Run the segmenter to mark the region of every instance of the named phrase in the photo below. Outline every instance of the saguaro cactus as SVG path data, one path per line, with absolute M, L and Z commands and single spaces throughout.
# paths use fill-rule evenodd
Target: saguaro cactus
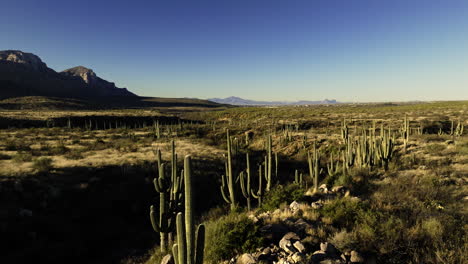
M 258 205 L 261 206 L 263 197 L 264 197 L 264 193 L 262 185 L 262 177 L 263 179 L 262 170 L 262 165 L 259 165 L 259 170 L 258 168 L 259 174 L 259 181 L 258 188 L 257 192 L 253 192 L 253 190 L 251 193 L 254 198 L 258 200 Z
M 166 252 L 167 248 L 168 234 L 173 230 L 174 224 L 174 212 L 170 209 L 169 195 L 171 188 L 171 184 L 170 179 L 165 177 L 164 166 L 163 162 L 159 168 L 159 177 L 153 181 L 155 189 L 160 195 L 159 202 L 160 200 L 159 215 L 155 210 L 154 206 L 150 206 L 150 218 L 154 231 L 159 232 L 160 234 L 160 246 L 162 252 Z
M 185 205 L 184 213 L 179 212 L 176 217 L 177 233 L 177 242 L 173 246 L 173 254 L 176 264 L 203 264 L 205 236 L 205 228 L 203 224 L 199 225 L 195 232 L 193 209 L 193 197 L 192 188 L 193 188 L 191 176 L 191 161 L 190 156 L 186 156 L 184 160 L 184 171 L 185 193 Z M 184 214 L 185 212 L 185 220 L 184 218 Z
M 314 142 L 314 151 L 312 155 L 309 151 L 308 154 L 309 173 L 313 181 L 314 187 L 314 192 L 318 191 L 318 178 L 321 171 L 321 169 L 319 172 L 320 167 L 319 160 L 319 152 L 316 145 L 316 142 Z
M 247 166 L 246 173 L 242 172 L 240 174 L 240 183 L 243 196 L 245 197 L 247 201 L 247 207 L 249 212 L 251 209 L 251 203 L 252 191 L 250 185 L 251 176 L 250 165 L 249 155 L 247 152 L 246 156 L 246 160 Z M 246 180 L 245 177 L 245 173 L 246 175 Z
M 225 165 L 226 163 L 226 175 L 221 175 L 222 180 L 220 189 L 224 200 L 229 204 L 232 211 L 235 210 L 236 206 L 235 192 L 234 185 L 234 177 L 232 171 L 232 163 L 231 142 L 229 130 L 227 128 L 227 159 Z M 227 196 L 225 190 L 227 186 L 228 195 Z

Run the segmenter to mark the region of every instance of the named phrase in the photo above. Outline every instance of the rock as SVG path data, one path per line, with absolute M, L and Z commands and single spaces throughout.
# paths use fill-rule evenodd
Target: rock
M 300 238 L 296 233 L 292 232 L 288 232 L 288 233 L 284 235 L 282 239 L 293 240 L 300 240 Z
M 286 260 L 282 258 L 278 260 L 277 264 L 292 264 Z
M 298 232 L 298 234 L 304 235 L 307 229 L 314 227 L 303 219 L 301 218 L 294 222 L 294 231 Z
M 293 212 L 297 212 L 301 209 L 299 208 L 300 204 L 298 202 L 294 201 L 289 205 L 290 210 Z
M 315 251 L 312 255 L 311 257 L 312 263 L 319 263 L 321 261 L 325 260 L 327 256 L 326 256 L 325 252 L 321 251 Z
M 321 209 L 319 208 L 323 207 L 323 203 L 320 201 L 316 201 L 318 202 L 313 202 L 311 205 L 312 208 L 315 209 Z
M 278 224 L 270 224 L 262 227 L 261 227 L 259 231 L 260 231 L 265 239 L 272 241 L 279 241 L 288 231 L 288 230 L 284 225 Z
M 454 141 L 452 140 L 447 140 L 446 139 L 445 144 L 449 145 L 454 144 Z
M 328 189 L 326 184 L 321 184 L 323 185 L 320 185 L 318 189 L 324 193 L 328 193 Z
M 161 261 L 161 264 L 174 264 L 174 260 L 171 254 L 166 254 L 168 255 L 165 255 Z
M 247 253 L 246 253 L 242 255 L 237 259 L 236 264 L 255 264 L 257 263 L 255 259 L 251 254 Z
M 325 260 L 318 262 L 321 264 L 345 264 L 346 262 L 340 259 L 325 259 Z
M 335 193 L 339 193 L 337 192 L 344 193 L 346 191 L 346 187 L 342 186 L 334 186 L 331 191 Z
M 279 247 L 285 251 L 287 253 L 291 254 L 296 252 L 297 251 L 293 246 L 291 242 L 292 241 L 283 237 L 280 241 L 279 243 Z
M 339 255 L 338 252 L 338 250 L 331 244 L 327 242 L 323 242 L 325 243 L 320 243 L 320 247 L 321 251 L 325 252 L 328 255 L 333 256 L 335 257 Z
M 305 251 L 305 247 L 304 246 L 300 241 L 295 241 L 297 242 L 294 242 L 293 246 L 301 253 L 303 253 Z
M 291 262 L 296 263 L 305 263 L 306 258 L 305 255 L 299 252 L 294 253 L 291 257 L 290 256 Z
M 255 223 L 256 223 L 260 220 L 253 214 L 249 214 L 251 215 L 248 215 L 248 218 L 254 222 Z
M 351 250 L 351 255 L 350 259 L 351 263 L 362 263 L 364 262 L 364 258 L 359 254 L 359 252 L 353 250 L 352 252 Z

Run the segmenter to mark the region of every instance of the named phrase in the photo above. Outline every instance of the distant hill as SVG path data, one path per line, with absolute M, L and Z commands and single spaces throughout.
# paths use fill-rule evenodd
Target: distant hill
M 233 96 L 222 99 L 220 98 L 214 98 L 208 99 L 206 100 L 222 104 L 239 105 L 252 105 L 252 106 L 256 105 L 260 106 L 267 105 L 308 105 L 329 104 L 335 104 L 339 103 L 335 100 L 330 100 L 326 99 L 322 101 L 306 101 L 304 100 L 295 102 L 279 101 L 258 101 L 245 99 L 238 97 Z
M 136 97 L 136 95 L 130 92 L 125 88 L 119 88 L 113 83 L 104 80 L 100 78 L 90 69 L 80 66 L 66 70 L 62 72 L 57 72 L 49 68 L 37 55 L 16 50 L 0 51 L 0 99 L 27 96 L 43 96 L 54 97 L 77 98 L 89 98 L 113 96 Z

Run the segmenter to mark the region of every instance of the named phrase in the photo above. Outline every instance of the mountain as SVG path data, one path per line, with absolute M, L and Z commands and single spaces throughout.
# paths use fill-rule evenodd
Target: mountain
M 335 104 L 339 103 L 335 100 L 330 100 L 326 99 L 322 101 L 305 101 L 303 100 L 294 102 L 280 101 L 257 101 L 245 99 L 238 97 L 233 96 L 222 99 L 223 98 L 214 98 L 208 99 L 206 100 L 222 104 L 239 105 L 249 105 L 253 106 L 255 105 L 259 106 L 272 105 L 270 106 L 277 105 L 307 105 L 330 104 Z
M 49 68 L 37 55 L 16 50 L 0 51 L 0 99 L 27 96 L 43 96 L 73 98 L 91 98 L 113 96 L 135 97 L 136 95 L 123 88 L 116 87 L 115 84 L 104 80 L 100 78 L 91 70 L 82 66 L 75 67 L 61 72 L 57 72 Z

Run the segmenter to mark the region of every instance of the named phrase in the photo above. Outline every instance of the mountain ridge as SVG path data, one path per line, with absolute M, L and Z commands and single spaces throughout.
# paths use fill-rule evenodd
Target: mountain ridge
M 256 105 L 260 106 L 273 105 L 310 105 L 331 104 L 336 104 L 340 103 L 338 102 L 334 99 L 330 100 L 326 99 L 322 101 L 313 101 L 303 100 L 291 102 L 285 101 L 260 101 L 245 99 L 239 97 L 233 96 L 229 96 L 231 97 L 221 98 L 214 98 L 206 99 L 209 101 L 223 104 L 240 105 L 238 106 L 246 105 L 250 105 L 254 106 Z
M 0 99 L 25 96 L 46 96 L 72 98 L 87 98 L 111 96 L 135 97 L 136 95 L 125 88 L 119 88 L 113 83 L 98 77 L 94 71 L 83 66 L 78 66 L 59 72 L 48 67 L 46 63 L 42 61 L 40 57 L 34 54 L 17 50 L 4 50 L 0 52 Z

